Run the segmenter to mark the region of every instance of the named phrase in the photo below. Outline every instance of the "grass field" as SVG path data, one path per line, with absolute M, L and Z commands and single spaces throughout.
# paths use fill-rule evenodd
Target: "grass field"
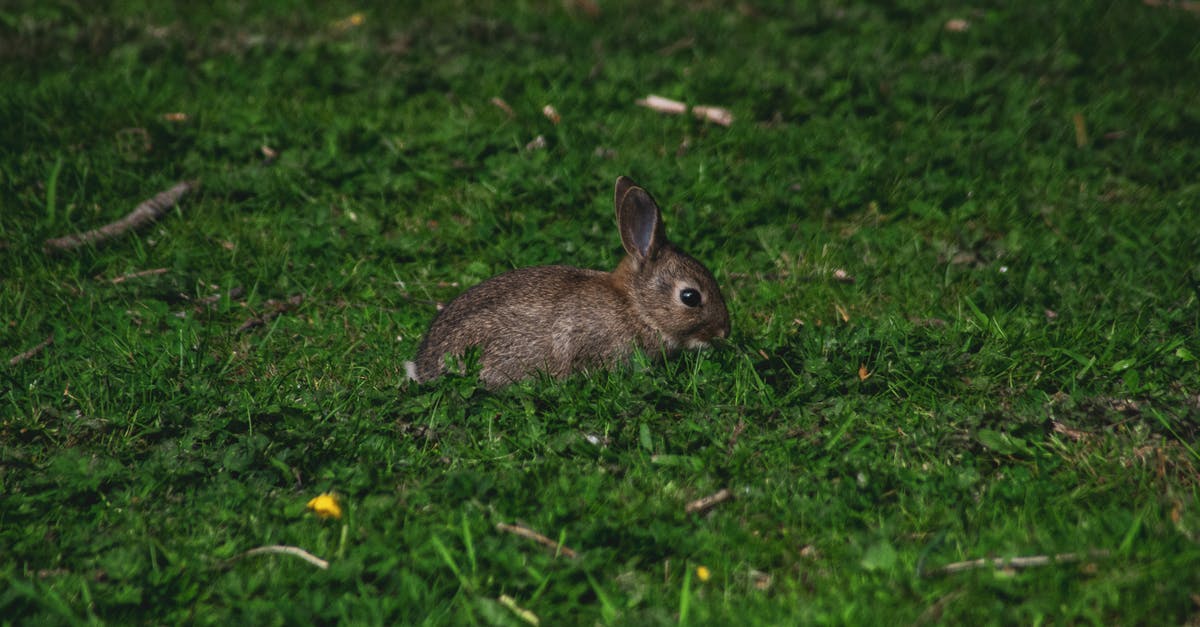
M 0 624 L 150 623 L 617 624 L 1197 624 L 1200 620 L 1200 14 L 1151 2 L 632 2 L 252 3 L 18 2 L 0 6 Z M 612 214 L 612 182 L 622 173 L 645 185 L 662 203 L 669 234 L 714 271 L 732 311 L 732 346 L 670 361 L 516 385 L 491 394 L 465 376 L 416 387 L 402 377 L 438 302 L 509 268 L 553 262 L 610 269 L 622 254 Z M 69 252 L 44 253 L 45 240 L 109 224 L 182 179 L 200 182 L 154 225 Z M 635 106 L 648 93 L 731 110 L 730 127 Z M 322 520 L 305 505 L 324 491 L 339 494 L 343 516 Z M 288 554 L 244 554 L 270 544 L 298 547 L 328 562 L 327 570 Z M 566 547 L 556 552 L 501 525 L 523 525 Z M 733 497 L 697 513 L 686 505 L 724 489 Z M 1016 565 L 954 563 L 1016 558 Z

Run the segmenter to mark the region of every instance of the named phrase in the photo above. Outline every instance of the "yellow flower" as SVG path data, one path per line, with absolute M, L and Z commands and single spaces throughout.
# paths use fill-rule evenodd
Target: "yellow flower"
M 360 12 L 356 12 L 345 18 L 338 20 L 332 23 L 334 30 L 339 31 L 345 31 L 351 28 L 362 26 L 365 22 L 365 15 Z
M 707 582 L 711 577 L 711 573 L 709 569 L 705 566 L 698 566 L 696 569 L 696 574 L 698 579 L 702 582 Z
M 342 511 L 336 494 L 332 493 L 323 493 L 307 502 L 307 508 L 313 511 L 319 518 L 333 518 L 340 519 L 342 515 Z

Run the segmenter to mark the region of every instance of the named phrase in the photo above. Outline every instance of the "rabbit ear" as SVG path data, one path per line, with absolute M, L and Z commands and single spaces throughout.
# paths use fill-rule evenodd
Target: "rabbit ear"
M 622 243 L 627 253 L 640 262 L 655 258 L 665 241 L 659 207 L 648 193 L 627 177 L 622 176 L 616 181 L 615 196 L 616 212 Z

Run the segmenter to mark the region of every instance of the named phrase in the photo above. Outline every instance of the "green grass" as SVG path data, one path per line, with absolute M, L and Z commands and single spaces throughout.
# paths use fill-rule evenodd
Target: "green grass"
M 0 8 L 0 623 L 262 623 L 525 624 L 502 596 L 551 624 L 1039 623 L 1176 624 L 1197 620 L 1200 585 L 1200 233 L 1198 16 L 1136 2 L 906 3 L 601 3 L 596 17 L 574 2 L 268 5 L 14 3 Z M 402 376 L 437 302 L 505 269 L 548 262 L 607 268 L 619 261 L 610 185 L 627 173 L 659 198 L 671 236 L 714 271 L 731 306 L 733 347 L 670 361 L 487 392 L 461 376 L 414 388 Z M 180 179 L 203 183 L 155 225 L 99 247 L 47 256 L 42 241 L 108 223 Z M 737 119 L 729 129 L 633 106 L 648 93 L 731 108 Z M 1067 553 L 1083 559 L 1038 567 L 937 572 L 952 561 Z M 495 526 L 520 522 L 580 552 L 571 560 Z M 324 571 L 288 555 L 234 557 L 267 544 L 295 545 L 332 562 Z M 341 494 L 345 517 L 320 521 L 304 505 L 324 490 Z M 735 498 L 697 516 L 684 505 L 725 487 Z M 304 301 L 254 329 L 238 327 L 298 294 Z M 54 343 L 14 366 L 6 362 L 51 335 Z M 563 115 L 557 126 L 540 113 L 549 102 Z M 969 19 L 967 32 L 945 30 L 949 18 Z M 500 96 L 515 117 L 488 102 Z

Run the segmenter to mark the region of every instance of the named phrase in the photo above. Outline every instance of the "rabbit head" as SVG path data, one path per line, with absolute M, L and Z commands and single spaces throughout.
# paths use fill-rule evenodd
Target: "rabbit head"
M 621 240 L 627 256 L 613 273 L 615 282 L 627 296 L 631 311 L 640 322 L 657 332 L 661 345 L 669 352 L 707 347 L 713 338 L 727 338 L 730 332 L 730 320 L 722 294 L 711 272 L 699 262 L 672 245 L 665 236 L 660 209 L 650 194 L 623 175 L 617 180 L 615 188 L 615 205 Z

